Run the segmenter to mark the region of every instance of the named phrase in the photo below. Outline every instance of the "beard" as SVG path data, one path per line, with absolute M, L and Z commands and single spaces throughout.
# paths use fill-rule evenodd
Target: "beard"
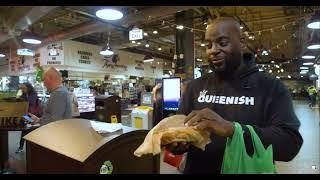
M 241 59 L 242 54 L 240 53 L 236 53 L 238 54 L 234 54 L 231 56 L 226 58 L 224 63 L 218 66 L 214 65 L 210 60 L 209 63 L 209 68 L 214 72 L 220 76 L 225 77 L 232 75 L 238 68 L 241 64 L 242 57 Z

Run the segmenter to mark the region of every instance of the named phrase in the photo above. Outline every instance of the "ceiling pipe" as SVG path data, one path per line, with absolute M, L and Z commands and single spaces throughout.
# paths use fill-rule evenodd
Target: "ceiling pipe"
M 28 6 L 23 6 L 19 7 L 13 7 L 16 9 L 13 9 L 8 18 L 4 22 L 7 32 L 0 33 L 0 44 L 6 42 L 6 41 L 19 35 L 20 33 L 17 31 L 23 31 L 27 29 L 28 27 L 41 18 L 57 8 L 59 7 L 57 6 L 34 6 L 36 7 Z

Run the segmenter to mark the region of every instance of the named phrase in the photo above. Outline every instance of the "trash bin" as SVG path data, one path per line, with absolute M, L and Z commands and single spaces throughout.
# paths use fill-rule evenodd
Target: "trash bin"
M 103 96 L 99 96 L 95 97 L 95 104 L 96 120 L 99 121 L 110 123 L 121 123 L 121 98 L 118 96 L 109 96 L 101 95 Z
M 144 129 L 149 130 L 153 127 L 152 121 L 153 109 L 152 107 L 144 106 L 138 106 L 132 110 L 131 117 L 132 127 L 140 129 Z
M 27 173 L 33 174 L 54 173 L 64 174 L 65 173 L 101 174 L 136 173 L 143 174 L 160 173 L 160 156 L 147 155 L 139 158 L 134 156 L 134 152 L 142 143 L 148 132 L 147 130 L 140 130 L 130 127 L 122 126 L 122 130 L 111 133 L 98 134 L 93 128 L 90 121 L 83 119 L 70 119 L 52 122 L 31 132 L 23 137 L 26 141 L 26 155 Z

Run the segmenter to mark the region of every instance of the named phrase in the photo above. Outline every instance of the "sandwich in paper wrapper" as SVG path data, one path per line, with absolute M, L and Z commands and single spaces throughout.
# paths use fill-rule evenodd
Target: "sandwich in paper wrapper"
M 134 155 L 138 157 L 147 154 L 151 154 L 155 155 L 161 153 L 161 145 L 166 145 L 175 142 L 188 142 L 197 147 L 203 150 L 205 149 L 205 146 L 211 142 L 210 137 L 210 133 L 206 131 L 202 131 L 197 129 L 193 127 L 188 127 L 184 125 L 184 121 L 186 117 L 185 115 L 175 115 L 164 119 L 158 123 L 155 127 L 150 130 L 145 139 L 143 143 L 135 150 Z

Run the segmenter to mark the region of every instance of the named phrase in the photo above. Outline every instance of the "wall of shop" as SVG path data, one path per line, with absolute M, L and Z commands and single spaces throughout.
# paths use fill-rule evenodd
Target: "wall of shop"
M 89 44 L 79 42 L 71 41 L 64 41 L 64 68 L 65 70 L 86 72 L 90 72 L 108 74 L 118 74 L 130 76 L 153 77 L 153 78 L 162 77 L 163 73 L 163 67 L 162 69 L 163 60 L 155 57 L 155 61 L 151 63 L 143 63 L 144 55 L 132 53 L 124 51 L 119 50 L 114 52 L 120 57 L 115 62 L 111 58 L 107 58 L 99 54 L 101 47 Z
M 75 80 L 99 80 L 103 81 L 104 80 L 104 76 L 106 76 L 102 73 L 95 73 L 91 72 L 91 73 L 86 72 L 70 71 L 68 73 L 68 79 Z
M 59 70 L 66 70 L 70 71 L 69 76 L 78 79 L 103 79 L 105 75 L 121 75 L 156 78 L 162 77 L 163 73 L 163 60 L 158 58 L 154 58 L 154 62 L 144 63 L 143 61 L 144 55 L 127 52 L 126 51 L 116 50 L 115 51 L 119 58 L 115 62 L 112 58 L 107 58 L 99 54 L 101 47 L 89 44 L 68 40 L 65 41 L 53 43 L 40 48 L 35 51 L 36 57 L 26 56 L 17 56 L 15 51 L 12 54 L 10 60 L 9 73 L 12 75 L 21 75 L 35 72 L 36 68 L 36 63 L 40 62 L 40 65 L 44 67 L 45 69 L 50 66 L 54 66 Z
M 26 74 L 30 73 L 34 73 L 36 69 L 36 64 L 39 63 L 40 59 L 40 54 L 38 49 L 35 53 L 35 56 L 20 56 L 16 54 L 16 51 L 11 51 L 9 61 L 9 65 L 6 67 L 8 68 L 7 71 L 9 75 L 13 75 L 14 76 Z

